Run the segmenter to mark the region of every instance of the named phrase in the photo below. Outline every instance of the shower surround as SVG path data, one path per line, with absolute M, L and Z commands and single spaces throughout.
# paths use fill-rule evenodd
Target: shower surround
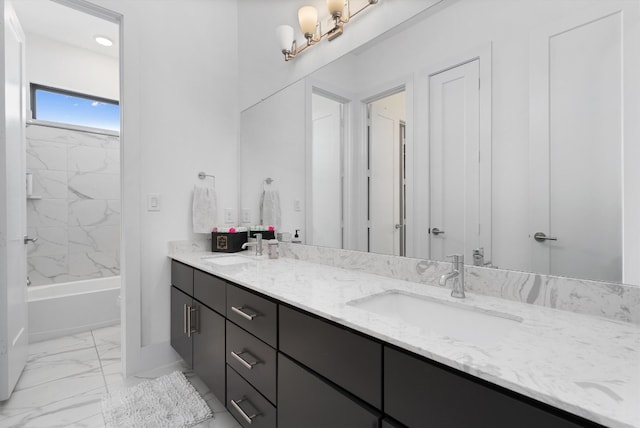
M 37 242 L 28 244 L 28 275 L 33 285 L 39 285 L 74 281 L 119 275 L 120 221 L 120 140 L 118 136 L 104 135 L 74 130 L 54 128 L 31 124 L 27 129 L 27 171 L 33 174 L 33 196 L 27 200 L 27 223 L 29 236 L 38 238 Z

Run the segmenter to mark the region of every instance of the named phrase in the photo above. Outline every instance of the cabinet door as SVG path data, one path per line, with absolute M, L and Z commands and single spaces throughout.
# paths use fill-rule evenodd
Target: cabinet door
M 363 406 L 283 355 L 279 352 L 278 357 L 278 428 L 377 428 L 381 420 L 378 413 Z
M 197 332 L 193 336 L 193 367 L 194 371 L 205 383 L 213 393 L 220 401 L 224 402 L 225 398 L 225 322 L 224 318 L 212 310 L 196 301 L 193 302 L 196 307 L 195 318 Z
M 175 287 L 171 286 L 171 345 L 190 367 L 192 364 L 192 337 L 187 336 L 187 316 L 189 316 L 188 309 L 192 304 L 192 298 L 185 294 Z
M 577 428 L 581 426 L 591 426 L 571 422 L 490 387 L 485 386 L 423 360 L 396 350 L 385 347 L 384 360 L 384 397 L 385 413 L 411 428 L 428 426 L 456 428 L 481 427 L 505 428 L 509 427 L 528 428 Z

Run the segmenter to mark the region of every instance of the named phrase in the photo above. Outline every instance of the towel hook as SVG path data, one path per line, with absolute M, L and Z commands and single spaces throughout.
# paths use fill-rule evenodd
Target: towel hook
M 211 177 L 213 180 L 213 186 L 215 189 L 215 177 L 216 176 L 207 174 L 204 172 L 199 172 L 198 174 L 198 178 L 202 180 L 205 180 L 206 177 Z
M 269 185 L 274 181 L 271 177 L 267 177 L 264 181 L 267 185 Z

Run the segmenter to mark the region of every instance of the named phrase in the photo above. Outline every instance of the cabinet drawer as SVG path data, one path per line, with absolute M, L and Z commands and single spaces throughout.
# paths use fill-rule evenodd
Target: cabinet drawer
M 243 427 L 272 428 L 276 427 L 276 408 L 271 404 L 256 390 L 229 366 L 227 366 L 227 399 L 226 406 L 229 411 L 240 423 Z
M 382 387 L 382 345 L 357 334 L 281 305 L 280 307 L 279 350 L 288 355 L 377 408 L 381 409 Z
M 233 322 L 267 343 L 273 347 L 277 347 L 277 304 L 253 293 L 244 290 L 227 283 L 227 306 L 226 310 L 227 318 Z
M 258 390 L 268 399 L 274 404 L 276 401 L 276 351 L 268 345 L 251 335 L 232 323 L 227 321 L 226 326 L 226 362 L 238 373 Z
M 194 269 L 191 267 L 183 264 L 172 259 L 171 270 L 171 284 L 178 288 L 189 295 L 193 297 L 193 273 Z
M 193 286 L 194 298 L 208 306 L 223 316 L 225 315 L 226 299 L 226 282 L 221 279 L 198 270 L 194 270 Z
M 385 413 L 411 428 L 425 426 L 425 422 L 437 427 L 444 426 L 454 428 L 478 427 L 567 428 L 576 428 L 582 426 L 543 410 L 500 391 L 478 383 L 418 358 L 390 348 L 385 347 L 384 356 L 384 391 Z
M 284 428 L 378 428 L 380 415 L 376 412 L 371 411 L 294 362 L 282 354 L 278 355 L 278 383 L 279 387 L 278 400 L 278 428 Z

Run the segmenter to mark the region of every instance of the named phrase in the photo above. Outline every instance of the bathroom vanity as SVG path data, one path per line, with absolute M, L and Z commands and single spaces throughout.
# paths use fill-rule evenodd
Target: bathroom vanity
M 297 427 L 497 427 L 573 427 L 596 426 L 627 427 L 640 426 L 637 404 L 640 399 L 640 362 L 636 361 L 640 330 L 636 324 L 578 314 L 469 293 L 464 301 L 450 297 L 451 290 L 287 258 L 275 260 L 238 255 L 224 255 L 202 252 L 172 253 L 171 322 L 171 344 L 243 426 L 292 428 Z

